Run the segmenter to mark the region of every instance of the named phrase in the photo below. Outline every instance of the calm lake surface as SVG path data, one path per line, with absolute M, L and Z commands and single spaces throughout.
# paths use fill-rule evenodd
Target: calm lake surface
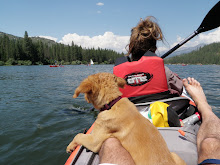
M 83 95 L 81 95 L 76 99 L 71 98 L 75 89 L 84 78 L 91 74 L 102 72 L 112 72 L 114 65 L 101 65 L 87 66 L 81 65 L 79 66 L 66 66 L 62 68 L 51 68 L 48 66 L 1 66 L 0 69 L 0 130 L 0 164 L 20 164 L 24 165 L 57 164 L 57 165 L 64 164 L 69 155 L 65 151 L 66 147 L 76 134 L 83 131 L 85 128 L 89 128 L 94 121 L 97 114 L 97 111 L 87 111 L 93 107 L 85 102 Z M 194 65 L 183 66 L 179 65 L 167 65 L 170 69 L 178 74 L 181 78 L 190 77 L 194 77 L 200 82 L 203 87 L 209 103 L 212 107 L 216 115 L 220 118 L 220 66 L 214 65 L 204 65 L 200 66 Z

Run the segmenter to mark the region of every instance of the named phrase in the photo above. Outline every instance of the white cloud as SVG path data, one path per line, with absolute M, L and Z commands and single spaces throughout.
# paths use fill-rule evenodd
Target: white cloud
M 129 41 L 130 36 L 123 36 L 115 35 L 114 33 L 110 32 L 106 32 L 102 35 L 95 36 L 93 37 L 85 36 L 81 36 L 75 33 L 71 34 L 70 33 L 64 36 L 60 42 L 60 43 L 67 44 L 71 45 L 72 41 L 77 45 L 81 45 L 84 48 L 93 48 L 98 49 L 96 48 L 110 49 L 114 50 L 120 53 L 122 52 L 126 52 L 125 48 Z
M 158 48 L 156 53 L 159 54 L 163 53 L 169 50 L 167 47 L 161 46 L 159 47 Z
M 200 34 L 199 37 L 199 41 L 201 41 L 207 44 L 209 44 L 215 42 L 220 42 L 220 27 L 218 28 L 214 31 L 211 32 L 207 34 Z
M 54 41 L 57 42 L 57 38 L 49 36 L 37 36 L 39 37 L 49 39 Z
M 95 5 L 99 6 L 103 6 L 105 4 L 101 2 L 100 2 Z
M 102 13 L 100 12 L 102 11 L 97 11 L 98 14 Z
M 216 42 L 220 42 L 220 27 L 218 28 L 217 29 L 210 32 L 202 33 L 197 36 L 193 37 L 195 38 L 189 41 L 183 45 L 182 45 L 181 49 L 182 48 L 194 47 L 200 44 L 210 44 Z M 185 39 L 186 38 L 183 38 L 179 36 L 177 36 L 177 41 L 172 44 L 171 44 L 170 48 L 168 47 L 162 46 L 158 47 L 159 52 L 163 52 L 163 53 L 167 51 L 171 48 L 175 46 L 179 43 Z
M 122 36 L 116 35 L 112 32 L 106 32 L 102 35 L 94 36 L 95 37 L 85 36 L 81 36 L 75 33 L 71 34 L 70 33 L 65 35 L 59 42 L 67 45 L 71 45 L 73 40 L 74 44 L 82 46 L 84 48 L 93 48 L 98 49 L 96 48 L 109 49 L 114 50 L 120 53 L 122 52 L 126 53 L 127 52 L 125 48 L 129 42 L 130 36 Z M 209 44 L 215 42 L 220 42 L 220 28 L 217 28 L 217 29 L 208 33 L 208 32 L 197 35 L 199 36 L 194 37 L 194 39 L 189 41 L 180 48 L 184 48 L 193 47 L 203 43 L 205 44 Z M 165 43 L 167 46 L 162 45 L 161 43 L 159 44 L 157 53 L 161 55 L 177 44 L 181 42 L 184 38 L 177 36 L 176 42 L 170 45 Z M 50 39 L 56 40 L 58 39 L 52 37 Z M 48 37 L 49 38 L 48 36 L 43 36 L 44 38 Z

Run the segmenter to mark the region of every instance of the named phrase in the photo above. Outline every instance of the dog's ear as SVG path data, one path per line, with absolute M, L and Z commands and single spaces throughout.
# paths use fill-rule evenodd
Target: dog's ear
M 123 88 L 124 88 L 124 87 L 126 83 L 126 81 L 122 78 L 115 76 L 115 80 L 118 86 L 118 87 Z
M 77 88 L 75 91 L 74 96 L 73 94 L 73 98 L 77 98 L 80 93 L 87 93 L 91 92 L 92 88 L 92 84 L 91 81 L 90 81 L 87 79 L 85 79 L 85 80 L 81 82 L 81 83 Z

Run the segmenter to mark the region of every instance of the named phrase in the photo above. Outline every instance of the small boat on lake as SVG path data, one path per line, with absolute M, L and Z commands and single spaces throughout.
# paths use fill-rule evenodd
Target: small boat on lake
M 65 67 L 62 65 L 50 65 L 50 67 Z
M 94 65 L 94 63 L 92 59 L 90 59 L 90 65 Z

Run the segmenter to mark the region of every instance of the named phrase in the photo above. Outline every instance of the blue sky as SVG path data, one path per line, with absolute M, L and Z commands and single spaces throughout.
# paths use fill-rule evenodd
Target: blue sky
M 64 44 L 70 44 L 73 40 L 75 44 L 79 44 L 84 47 L 97 47 L 113 49 L 117 51 L 125 51 L 124 48 L 128 42 L 131 28 L 135 26 L 141 18 L 151 15 L 157 18 L 157 21 L 163 32 L 167 42 L 164 44 L 159 43 L 159 50 L 164 51 L 172 47 L 172 46 L 188 36 L 196 30 L 209 10 L 219 1 L 217 0 L 186 0 L 182 1 L 178 0 L 97 0 L 1 0 L 0 19 L 0 31 L 22 37 L 26 30 L 30 36 L 42 36 L 53 39 Z M 202 42 L 207 43 L 215 42 L 217 37 L 220 38 L 220 29 L 215 29 L 215 30 L 202 34 L 202 38 L 198 37 L 183 46 L 193 46 Z M 210 38 L 210 36 L 215 36 L 215 38 Z

